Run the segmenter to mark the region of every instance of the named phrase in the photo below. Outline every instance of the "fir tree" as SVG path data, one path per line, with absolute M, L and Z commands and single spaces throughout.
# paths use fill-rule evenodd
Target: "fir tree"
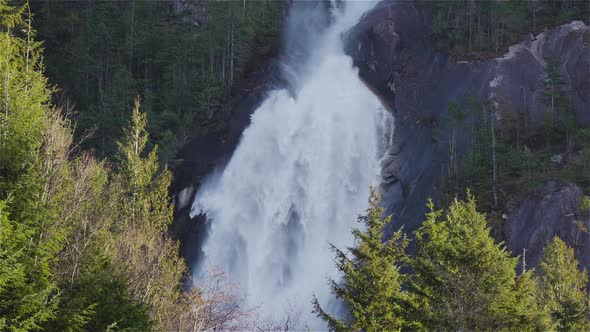
M 390 222 L 391 216 L 382 219 L 383 208 L 379 207 L 379 198 L 376 190 L 372 187 L 369 202 L 369 207 L 364 215 L 357 218 L 367 230 L 354 229 L 355 247 L 347 248 L 348 254 L 333 246 L 332 248 L 336 255 L 336 265 L 343 275 L 343 283 L 331 279 L 330 284 L 333 294 L 344 303 L 350 314 L 349 319 L 340 320 L 325 311 L 315 297 L 313 301 L 315 314 L 327 322 L 331 330 L 340 331 L 369 331 L 398 330 L 404 322 L 401 312 L 401 304 L 405 297 L 404 293 L 401 288 L 405 275 L 399 270 L 406 257 L 405 250 L 408 244 L 408 240 L 405 234 L 400 230 L 394 233 L 390 239 L 383 241 L 383 230 L 386 224 Z
M 563 241 L 556 236 L 544 249 L 543 256 L 539 264 L 540 290 L 540 300 L 546 305 L 553 320 L 556 330 L 561 331 L 577 331 L 588 330 L 590 327 L 588 317 L 588 295 L 587 290 L 588 276 L 586 270 L 580 270 L 578 266 L 578 262 L 575 257 L 573 248 L 568 247 Z
M 410 288 L 413 298 L 410 317 L 421 328 L 437 330 L 480 330 L 521 329 L 530 328 L 520 311 L 526 309 L 521 301 L 523 297 L 518 292 L 516 272 L 517 258 L 512 258 L 502 245 L 494 243 L 484 215 L 476 211 L 476 201 L 469 193 L 466 201 L 455 200 L 444 216 L 442 210 L 435 210 L 432 201 L 428 205 L 430 210 L 426 220 L 416 233 L 417 256 L 412 263 L 414 273 Z
M 0 264 L 0 330 L 22 331 L 39 330 L 42 324 L 53 316 L 59 298 L 50 272 L 50 259 L 55 251 L 55 242 L 47 235 L 45 226 L 49 225 L 55 220 L 43 215 L 46 209 L 39 202 L 43 192 L 39 166 L 41 162 L 40 150 L 44 140 L 46 103 L 50 95 L 42 69 L 40 43 L 34 41 L 35 32 L 31 27 L 32 18 L 27 4 L 15 6 L 4 0 L 0 0 L 0 201 Z
M 171 174 L 165 167 L 162 171 L 158 162 L 157 146 L 149 152 L 145 151 L 148 140 L 146 113 L 140 112 L 140 100 L 136 98 L 131 117 L 131 122 L 124 132 L 124 139 L 118 143 L 120 154 L 119 172 L 116 183 L 122 191 L 123 196 L 119 206 L 121 218 L 116 227 L 118 231 L 110 244 L 113 261 L 124 268 L 123 273 L 129 281 L 130 293 L 135 299 L 149 306 L 151 316 L 157 328 L 163 330 L 173 328 L 166 325 L 167 319 L 175 309 L 175 303 L 180 296 L 181 282 L 186 268 L 178 253 L 178 245 L 167 233 L 171 222 L 173 211 L 168 194 L 168 188 L 171 182 Z
M 6 209 L 6 202 L 0 201 L 0 331 L 31 331 L 40 329 L 41 324 L 54 316 L 58 299 L 55 295 L 55 287 L 49 280 L 49 273 L 44 257 L 33 257 L 28 256 L 30 251 L 26 249 L 25 245 L 31 232 L 28 228 L 22 226 L 10 219 Z M 35 263 L 35 258 L 40 261 Z

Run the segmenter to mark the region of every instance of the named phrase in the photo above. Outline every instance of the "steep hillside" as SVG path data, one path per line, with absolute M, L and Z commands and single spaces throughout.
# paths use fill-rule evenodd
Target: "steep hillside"
M 549 29 L 533 37 L 525 37 L 499 58 L 476 61 L 459 61 L 447 53 L 436 50 L 431 43 L 429 17 L 419 2 L 383 1 L 349 33 L 348 49 L 360 69 L 360 75 L 371 89 L 377 93 L 395 116 L 396 127 L 393 146 L 383 164 L 383 202 L 387 212 L 394 214 L 394 225 L 405 225 L 406 230 L 414 230 L 425 211 L 424 203 L 429 196 L 444 205 L 453 195 L 461 195 L 465 188 L 471 188 L 482 203 L 482 207 L 497 222 L 496 237 L 504 239 L 501 214 L 511 214 L 508 223 L 516 223 L 513 207 L 534 193 L 536 187 L 553 178 L 576 183 L 588 193 L 588 127 L 590 123 L 590 28 L 583 21 L 576 21 Z M 516 251 L 529 246 L 529 240 L 509 238 L 509 246 Z M 550 226 L 544 241 L 556 234 L 565 235 L 563 231 Z M 550 220 L 545 224 L 557 224 Z

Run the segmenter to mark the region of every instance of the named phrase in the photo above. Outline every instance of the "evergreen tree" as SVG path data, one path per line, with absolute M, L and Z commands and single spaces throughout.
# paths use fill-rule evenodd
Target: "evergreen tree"
M 540 290 L 540 300 L 546 305 L 552 318 L 556 330 L 561 331 L 578 331 L 587 330 L 590 328 L 588 316 L 588 295 L 587 290 L 588 276 L 586 270 L 580 270 L 578 266 L 578 262 L 575 257 L 573 248 L 568 247 L 563 241 L 556 236 L 544 249 L 543 256 L 539 264 Z
M 147 305 L 150 310 L 150 315 L 157 329 L 166 330 L 174 327 L 166 325 L 175 308 L 175 303 L 180 296 L 181 284 L 186 268 L 178 253 L 178 245 L 167 233 L 171 222 L 173 211 L 168 194 L 168 188 L 171 182 L 171 174 L 165 167 L 161 172 L 158 160 L 157 147 L 146 153 L 148 134 L 146 128 L 147 118 L 145 113 L 140 112 L 140 101 L 136 98 L 131 117 L 131 123 L 124 131 L 124 139 L 118 143 L 120 154 L 119 172 L 116 181 L 123 195 L 119 205 L 119 215 L 123 217 L 118 220 L 115 226 L 117 230 L 109 245 L 113 262 L 120 266 L 124 267 L 122 272 L 128 281 L 131 295 L 138 301 Z
M 371 331 L 396 330 L 400 328 L 404 322 L 401 310 L 401 304 L 405 297 L 401 288 L 405 275 L 399 270 L 406 257 L 405 250 L 408 244 L 408 239 L 401 229 L 394 233 L 390 239 L 383 241 L 383 229 L 390 220 L 390 216 L 382 219 L 383 208 L 379 207 L 379 198 L 376 190 L 372 187 L 369 202 L 369 207 L 364 215 L 358 219 L 367 230 L 354 229 L 355 247 L 347 248 L 348 254 L 333 246 L 332 248 L 336 255 L 336 266 L 343 274 L 343 280 L 341 284 L 331 279 L 330 284 L 333 294 L 339 299 L 343 301 L 350 314 L 349 319 L 340 320 L 326 312 L 315 297 L 313 301 L 315 314 L 327 322 L 331 330 L 340 331 Z
M 515 0 L 493 1 L 461 0 L 444 0 L 434 1 L 418 0 L 421 6 L 431 12 L 432 18 L 431 31 L 432 41 L 435 46 L 451 53 L 459 58 L 483 58 L 496 56 L 507 51 L 508 46 L 518 43 L 528 36 L 533 35 L 553 26 L 568 23 L 575 19 L 588 21 L 590 7 L 587 0 L 578 0 L 559 1 L 551 0 L 533 0 L 529 1 Z
M 31 234 L 30 230 L 9 219 L 9 215 L 6 210 L 6 202 L 0 201 L 0 331 L 32 331 L 40 329 L 41 324 L 54 316 L 58 299 L 55 293 L 55 287 L 49 280 L 49 273 L 44 256 L 31 257 L 27 255 L 31 252 L 25 246 Z
M 551 318 L 542 301 L 539 301 L 538 293 L 540 288 L 540 282 L 535 273 L 535 269 L 525 271 L 516 278 L 516 301 L 513 310 L 514 313 L 513 320 L 518 329 L 532 331 L 546 331 L 551 329 Z
M 38 157 L 36 153 L 43 142 L 44 119 L 46 104 L 50 95 L 42 69 L 40 43 L 34 40 L 35 32 L 31 27 L 32 17 L 28 13 L 28 4 L 17 6 L 10 5 L 7 0 L 0 0 L 0 134 L 0 181 L 0 199 L 5 199 L 9 191 L 13 191 L 21 176 L 34 171 L 34 166 Z
M 430 210 L 426 220 L 416 233 L 417 256 L 412 263 L 414 273 L 410 288 L 414 300 L 410 311 L 411 319 L 423 328 L 438 330 L 479 330 L 524 329 L 530 327 L 520 311 L 526 309 L 522 302 L 523 296 L 518 292 L 516 272 L 517 258 L 512 258 L 502 245 L 494 243 L 484 215 L 476 211 L 476 201 L 469 193 L 466 201 L 455 200 L 444 216 L 442 210 L 435 210 L 432 202 L 428 203 Z
M 35 32 L 31 27 L 31 17 L 28 10 L 28 4 L 15 6 L 4 0 L 0 0 L 0 202 L 0 312 L 0 330 L 23 331 L 38 330 L 42 324 L 54 315 L 58 299 L 55 284 L 51 277 L 50 260 L 56 249 L 55 242 L 46 228 L 56 220 L 44 214 L 45 208 L 41 201 L 43 192 L 40 168 L 42 157 L 40 152 L 44 141 L 46 103 L 50 95 L 42 69 L 40 43 L 34 41 Z

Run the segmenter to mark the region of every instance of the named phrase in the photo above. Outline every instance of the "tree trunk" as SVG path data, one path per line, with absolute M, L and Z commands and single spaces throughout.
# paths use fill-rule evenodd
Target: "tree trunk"
M 493 107 L 492 105 L 490 109 L 491 125 L 492 150 L 492 165 L 493 169 L 492 182 L 492 187 L 494 203 L 494 207 L 497 207 L 498 203 L 497 194 L 497 173 L 496 156 L 495 137 L 494 114 Z
M 522 274 L 523 276 L 526 272 L 526 248 L 523 248 L 523 253 L 522 270 Z
M 210 78 L 213 79 L 214 75 L 214 57 L 212 47 L 209 51 L 210 74 Z
M 135 4 L 135 0 L 133 0 L 131 4 L 131 18 L 130 37 L 130 43 L 129 48 L 130 46 L 129 65 L 129 71 L 132 72 L 132 68 L 133 50 L 133 46 L 134 28 L 134 24 Z
M 533 0 L 533 34 L 536 34 L 537 28 L 537 0 Z
M 552 125 L 554 121 L 554 93 L 553 88 L 552 86 L 551 99 L 551 115 Z
M 469 49 L 471 52 L 472 48 L 472 3 L 470 0 L 468 3 L 469 9 L 468 13 L 469 25 Z
M 30 59 L 31 31 L 32 28 L 31 25 L 32 16 L 30 6 L 31 5 L 27 2 L 28 15 L 27 20 L 27 37 L 26 58 L 26 62 L 25 73 L 27 76 L 27 80 L 26 84 L 25 91 L 28 91 L 28 79 L 29 69 Z
M 234 20 L 232 15 L 231 24 L 231 33 L 230 54 L 230 71 L 229 75 L 230 75 L 229 79 L 229 83 L 230 91 L 233 84 L 234 76 L 234 55 L 235 57 L 234 50 Z
M 3 129 L 3 133 L 2 145 L 3 149 L 6 145 L 7 133 L 8 120 L 9 104 L 9 95 L 8 90 L 10 79 L 10 73 L 8 69 L 7 71 L 4 82 L 4 122 L 2 123 Z M 7 51 L 7 59 L 8 57 L 9 51 L 8 53 Z M 8 58 L 7 60 L 7 65 L 8 63 Z
M 221 74 L 222 86 L 226 87 L 225 86 L 225 65 L 226 59 L 227 41 L 227 32 L 225 35 L 224 45 L 224 49 L 222 53 L 221 66 Z
M 528 115 L 527 104 L 526 91 L 526 87 L 523 87 L 524 106 L 524 122 L 525 132 L 525 136 L 528 137 Z

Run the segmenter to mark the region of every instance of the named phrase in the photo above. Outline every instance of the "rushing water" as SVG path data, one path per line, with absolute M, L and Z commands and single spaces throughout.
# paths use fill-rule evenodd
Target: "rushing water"
M 296 309 L 311 326 L 320 326 L 311 313 L 312 294 L 316 295 L 322 304 L 328 305 L 331 301 L 327 279 L 338 277 L 329 243 L 341 248 L 352 245 L 351 228 L 357 226 L 356 217 L 366 209 L 370 186 L 379 183 L 379 158 L 389 141 L 392 128 L 391 118 L 386 114 L 377 98 L 361 82 L 349 56 L 344 55 L 341 34 L 353 26 L 365 11 L 375 4 L 367 1 L 352 1 L 338 7 L 333 5 L 330 10 L 331 24 L 318 33 L 303 65 L 297 66 L 295 94 L 285 90 L 273 91 L 252 116 L 251 125 L 244 132 L 239 145 L 224 170 L 200 189 L 193 205 L 192 214 L 205 212 L 211 223 L 210 233 L 203 246 L 204 258 L 198 266 L 214 265 L 227 272 L 246 297 L 250 304 L 259 306 L 265 315 L 279 319 L 288 304 Z

